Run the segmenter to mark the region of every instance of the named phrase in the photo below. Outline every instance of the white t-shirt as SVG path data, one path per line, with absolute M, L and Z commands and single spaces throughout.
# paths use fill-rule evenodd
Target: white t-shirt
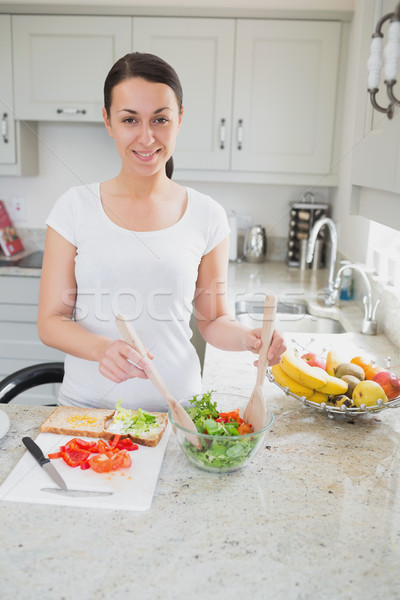
M 215 200 L 187 187 L 188 204 L 185 213 L 175 225 L 159 231 L 137 232 L 120 227 L 108 218 L 101 203 L 99 182 L 72 188 L 60 197 L 51 211 L 46 223 L 77 248 L 75 263 L 75 275 L 78 289 L 75 308 L 75 320 L 89 331 L 116 339 L 122 338 L 113 320 L 118 313 L 130 318 L 143 343 L 154 355 L 154 364 L 159 371 L 171 393 L 179 400 L 187 399 L 201 390 L 200 364 L 190 339 L 192 334 L 189 325 L 199 265 L 202 258 L 229 235 L 229 227 L 225 211 Z M 124 407 L 152 410 L 165 410 L 165 402 L 149 380 L 135 378 L 116 384 L 100 374 L 98 363 L 67 355 L 65 362 L 65 377 L 60 389 L 59 403 L 77 406 L 113 408 L 120 398 Z

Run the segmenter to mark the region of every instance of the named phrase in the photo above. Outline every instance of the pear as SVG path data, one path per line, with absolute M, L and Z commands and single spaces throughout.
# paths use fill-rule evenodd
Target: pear
M 381 399 L 384 403 L 388 403 L 388 399 L 383 389 L 379 384 L 374 381 L 370 380 L 365 380 L 358 383 L 354 389 L 352 397 L 354 403 L 358 408 L 363 404 L 367 407 L 376 406 L 379 399 Z
M 326 370 L 329 375 L 334 376 L 335 376 L 335 370 L 340 363 L 343 362 L 341 357 L 333 350 L 330 350 L 327 355 L 326 362 Z

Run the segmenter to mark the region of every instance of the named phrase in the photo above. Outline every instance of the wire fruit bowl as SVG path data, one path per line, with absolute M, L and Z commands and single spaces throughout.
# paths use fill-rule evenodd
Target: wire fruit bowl
M 397 397 L 385 403 L 381 400 L 378 400 L 376 405 L 370 406 L 362 404 L 358 407 L 348 407 L 343 404 L 339 407 L 334 406 L 326 403 L 317 403 L 309 400 L 304 396 L 300 396 L 290 391 L 288 387 L 285 387 L 276 382 L 273 375 L 270 366 L 265 374 L 268 380 L 280 388 L 286 395 L 294 398 L 301 402 L 306 407 L 313 408 L 322 412 L 328 413 L 328 416 L 339 415 L 351 417 L 371 413 L 375 414 L 384 410 L 392 408 L 396 408 L 400 406 L 400 396 Z

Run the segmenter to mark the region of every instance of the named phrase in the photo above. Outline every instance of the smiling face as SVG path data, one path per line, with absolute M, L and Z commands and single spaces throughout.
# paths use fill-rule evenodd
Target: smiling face
M 180 112 L 175 92 L 167 84 L 151 82 L 144 79 L 135 77 L 122 81 L 113 88 L 109 113 L 103 107 L 103 117 L 108 133 L 115 141 L 118 152 L 122 160 L 122 169 L 140 175 L 147 176 L 159 173 L 165 173 L 165 164 L 172 154 L 175 147 L 177 136 L 181 123 L 183 108 Z

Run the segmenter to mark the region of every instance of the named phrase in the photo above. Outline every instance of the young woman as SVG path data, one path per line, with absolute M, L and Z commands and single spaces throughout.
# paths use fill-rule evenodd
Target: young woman
M 60 197 L 49 216 L 42 273 L 38 319 L 38 329 L 42 342 L 66 352 L 65 377 L 60 390 L 59 403 L 68 405 L 113 408 L 120 398 L 126 408 L 165 409 L 164 402 L 143 371 L 143 360 L 120 336 L 114 321 L 119 312 L 131 321 L 149 351 L 149 360 L 153 360 L 173 395 L 181 400 L 201 391 L 200 362 L 191 341 L 189 323 L 193 300 L 199 330 L 206 341 L 221 349 L 258 352 L 261 344 L 260 329 L 248 330 L 228 315 L 226 293 L 229 235 L 226 215 L 221 206 L 209 197 L 171 181 L 172 157 L 183 114 L 182 90 L 177 74 L 167 63 L 154 55 L 135 53 L 122 57 L 112 68 L 105 81 L 103 118 L 110 137 L 114 139 L 121 161 L 121 169 L 118 175 L 109 181 L 74 187 Z M 275 332 L 268 354 L 271 363 L 277 362 L 285 348 L 282 337 Z

